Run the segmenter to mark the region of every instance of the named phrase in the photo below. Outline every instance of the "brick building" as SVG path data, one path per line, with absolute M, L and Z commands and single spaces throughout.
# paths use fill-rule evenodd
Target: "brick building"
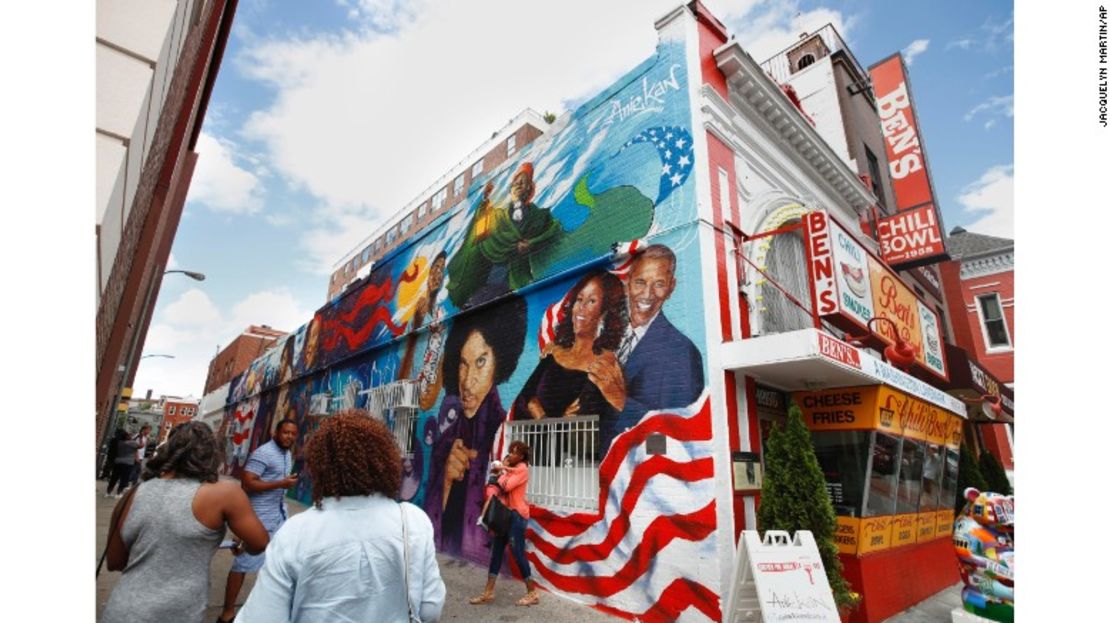
M 953 372 L 945 356 L 944 293 L 934 271 L 896 271 L 881 259 L 879 244 L 869 233 L 873 210 L 891 207 L 875 97 L 867 93 L 866 73 L 829 26 L 783 53 L 781 72 L 758 63 L 699 2 L 689 2 L 658 18 L 656 52 L 552 125 L 526 150 L 460 184 L 463 196 L 404 238 L 398 220 L 386 226 L 388 253 L 347 258 L 343 273 L 368 273 L 329 290 L 329 302 L 229 383 L 223 428 L 229 446 L 224 472 L 239 475 L 250 451 L 268 440 L 274 423 L 291 416 L 305 437 L 322 417 L 345 408 L 365 409 L 392 429 L 405 461 L 400 497 L 425 509 L 434 527 L 438 552 L 484 565 L 490 556 L 485 533 L 476 525 L 488 464 L 517 439 L 536 449 L 529 467 L 527 554 L 537 582 L 552 592 L 630 620 L 722 620 L 741 530 L 756 529 L 765 433 L 792 401 L 802 406 L 837 515 L 837 541 L 846 574 L 864 601 L 851 620 L 877 623 L 959 580 L 951 543 L 959 447 L 970 411 L 963 398 L 948 392 Z M 311 476 L 305 475 L 289 495 L 311 500 Z M 912 360 L 893 360 L 888 353 L 903 340 L 911 346 Z M 460 449 L 471 458 L 462 475 L 447 465 Z
M 163 396 L 161 400 L 163 417 L 161 430 L 158 436 L 159 441 L 163 441 L 173 427 L 191 420 L 198 415 L 199 401 L 192 397 Z
M 1014 240 L 978 234 L 957 226 L 948 236 L 951 259 L 939 266 L 946 295 L 950 302 L 952 327 L 955 341 L 975 361 L 975 377 L 985 379 L 989 390 L 1004 385 L 1000 393 L 1004 402 L 1013 398 L 1015 337 Z M 1011 476 L 1014 468 L 1012 426 L 1004 423 L 985 423 L 977 427 L 976 441 L 997 457 Z
M 132 382 L 182 210 L 198 156 L 194 149 L 237 5 L 237 0 L 97 0 L 96 44 L 97 86 L 96 117 L 97 183 L 96 190 L 97 298 L 96 327 L 96 439 L 102 441 L 119 392 Z
M 259 357 L 287 333 L 283 331 L 273 329 L 267 325 L 251 325 L 225 347 L 219 351 L 210 363 L 204 389 L 205 395 L 226 384 L 235 376 L 244 371 L 254 359 Z

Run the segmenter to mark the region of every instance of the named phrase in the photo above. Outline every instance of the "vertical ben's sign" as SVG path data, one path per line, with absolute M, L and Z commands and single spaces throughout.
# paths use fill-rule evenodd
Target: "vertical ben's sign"
M 936 262 L 948 259 L 943 234 L 943 226 L 932 189 L 924 147 L 901 54 L 897 53 L 870 67 L 873 90 L 875 94 L 895 198 L 897 213 L 880 219 L 877 226 L 883 260 L 889 265 L 899 270 Z

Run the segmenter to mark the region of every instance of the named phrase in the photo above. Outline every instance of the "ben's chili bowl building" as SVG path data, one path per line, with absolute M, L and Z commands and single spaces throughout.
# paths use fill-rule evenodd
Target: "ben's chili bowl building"
M 365 408 L 392 427 L 406 464 L 400 496 L 428 512 L 439 552 L 484 566 L 489 561 L 488 536 L 477 524 L 488 466 L 517 438 L 534 448 L 528 487 L 527 557 L 536 581 L 551 592 L 625 618 L 649 621 L 720 620 L 741 530 L 755 529 L 764 433 L 793 399 L 805 413 L 839 519 L 841 552 L 848 578 L 864 600 L 852 620 L 876 622 L 959 580 L 949 534 L 960 433 L 967 412 L 963 402 L 939 389 L 949 374 L 936 296 L 882 257 L 878 220 L 896 215 L 880 113 L 886 100 L 863 88 L 867 74 L 829 25 L 760 66 L 704 7 L 693 1 L 658 18 L 656 52 L 526 145 L 456 180 L 457 204 L 440 210 L 374 262 L 369 274 L 330 301 L 229 384 L 222 432 L 227 439 L 227 472 L 235 474 L 283 416 L 299 422 L 301 448 L 320 420 L 343 408 Z M 883 361 L 883 350 L 900 341 L 914 352 L 904 372 Z M 579 340 L 594 340 L 589 372 L 563 356 Z M 910 222 L 928 227 L 935 213 L 918 205 L 913 216 L 883 230 L 904 235 Z M 312 475 L 305 474 L 290 495 L 309 501 Z M 914 263 L 924 255 L 904 242 L 891 249 Z M 929 253 L 943 253 L 943 243 L 927 237 Z

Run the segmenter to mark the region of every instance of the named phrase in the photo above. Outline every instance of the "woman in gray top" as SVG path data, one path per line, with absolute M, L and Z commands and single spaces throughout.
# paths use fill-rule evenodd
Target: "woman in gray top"
M 217 471 L 222 459 L 219 447 L 210 428 L 202 422 L 190 422 L 174 428 L 167 441 L 149 461 L 142 476 L 143 481 L 125 506 L 115 508 L 111 525 L 123 526 L 108 542 L 107 562 L 109 571 L 124 571 L 100 619 L 106 623 L 167 621 L 202 622 L 209 594 L 209 567 L 212 557 L 228 526 L 242 539 L 244 549 L 251 553 L 263 552 L 268 543 L 268 534 L 251 507 L 246 495 L 236 481 L 218 481 Z

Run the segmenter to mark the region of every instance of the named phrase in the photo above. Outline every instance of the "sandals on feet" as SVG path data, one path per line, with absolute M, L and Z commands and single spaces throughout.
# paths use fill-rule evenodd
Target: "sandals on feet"
M 472 605 L 477 605 L 489 603 L 494 600 L 494 594 L 491 592 L 484 592 L 480 595 L 472 598 L 468 601 Z
M 533 590 L 528 592 L 520 599 L 516 603 L 517 606 L 529 606 L 533 605 L 538 604 L 539 600 L 539 596 L 537 591 Z

